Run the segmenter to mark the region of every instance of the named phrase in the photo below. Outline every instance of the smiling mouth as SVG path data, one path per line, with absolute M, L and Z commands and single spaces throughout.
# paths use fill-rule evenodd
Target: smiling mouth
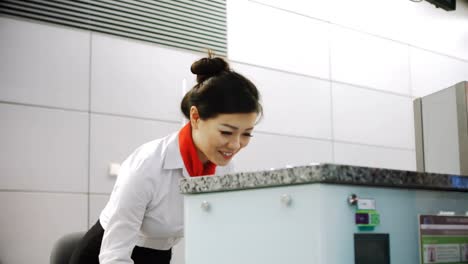
M 234 152 L 227 152 L 219 151 L 220 154 L 226 159 L 230 159 L 234 154 Z

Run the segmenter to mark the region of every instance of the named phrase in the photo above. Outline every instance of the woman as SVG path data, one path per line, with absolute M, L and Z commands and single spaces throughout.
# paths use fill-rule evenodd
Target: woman
M 166 137 L 152 141 L 141 146 L 123 162 L 121 169 L 108 203 L 101 213 L 98 221 L 86 234 L 71 257 L 70 264 L 111 263 L 142 263 L 169 264 L 171 257 L 171 249 L 183 236 L 183 199 L 178 188 L 180 178 L 229 173 L 233 171 L 230 161 L 241 149 L 248 145 L 254 126 L 262 112 L 258 90 L 253 83 L 241 75 L 230 70 L 228 63 L 220 58 L 212 58 L 211 54 L 207 57 L 192 63 L 191 72 L 197 75 L 197 83 L 184 97 L 181 103 L 181 110 L 189 122 L 179 131 Z

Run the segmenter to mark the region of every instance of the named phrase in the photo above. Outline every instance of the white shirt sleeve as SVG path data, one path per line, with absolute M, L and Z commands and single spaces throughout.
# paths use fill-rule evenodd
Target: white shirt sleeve
M 99 258 L 100 264 L 133 264 L 131 257 L 132 252 L 138 240 L 138 236 L 148 203 L 150 202 L 153 196 L 154 189 L 154 184 L 149 176 L 148 167 L 150 162 L 147 160 L 139 160 L 131 156 L 123 163 L 115 186 L 111 198 L 114 199 L 114 213 L 110 217 L 107 224 L 102 241 Z

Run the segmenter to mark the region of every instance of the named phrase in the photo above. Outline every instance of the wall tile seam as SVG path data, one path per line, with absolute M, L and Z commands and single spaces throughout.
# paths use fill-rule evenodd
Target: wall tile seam
M 412 44 L 409 43 L 407 44 L 410 49 L 410 53 L 411 51 L 411 49 L 415 49 L 426 52 L 431 53 L 434 55 L 436 55 L 459 61 L 460 62 L 464 63 L 468 63 L 468 59 L 461 58 L 447 54 L 433 50 L 427 48 L 416 46 Z
M 191 50 L 180 48 L 169 46 L 165 46 L 161 44 L 151 42 L 132 38 L 122 36 L 114 35 L 102 32 L 94 31 L 90 30 L 90 34 L 111 39 L 114 39 L 118 41 L 124 41 L 132 43 L 132 44 L 145 45 L 151 48 L 156 48 L 177 52 L 183 53 L 189 55 L 196 55 L 202 57 L 207 56 L 207 53 L 194 51 L 195 50 Z M 220 56 L 224 58 L 226 56 Z M 216 55 L 216 53 L 213 54 Z
M 28 193 L 47 194 L 60 194 L 75 195 L 79 195 L 88 196 L 88 192 L 86 191 L 82 192 L 64 191 L 47 190 L 29 189 L 7 189 L 1 188 L 0 191 L 0 193 Z
M 329 82 L 328 80 L 329 89 L 330 111 L 330 131 L 331 141 L 334 142 L 335 140 L 335 129 L 334 122 L 335 124 L 334 111 L 333 89 L 332 72 L 332 51 L 331 46 L 332 48 L 330 34 L 331 36 L 331 27 L 329 27 L 328 30 L 328 74 Z M 332 162 L 336 162 L 335 144 L 333 142 L 331 145 Z
M 93 115 L 97 114 L 97 115 L 113 117 L 121 117 L 130 119 L 148 121 L 163 122 L 169 124 L 180 124 L 180 121 L 167 120 L 138 117 L 132 116 L 115 114 L 89 111 L 90 112 L 71 110 L 68 111 L 89 114 L 89 123 L 88 127 L 91 131 L 91 120 Z M 287 134 L 271 132 L 263 130 L 257 130 L 256 133 L 271 135 L 283 136 L 293 138 L 301 138 L 313 140 L 327 141 L 330 142 L 334 140 L 330 138 L 324 138 L 305 136 L 291 134 Z M 43 108 L 57 110 L 65 110 L 60 108 L 53 108 L 34 105 L 19 104 L 25 106 Z M 371 145 L 369 146 L 381 147 L 385 147 L 385 148 L 389 147 L 391 148 L 392 146 Z M 350 142 L 356 144 L 366 144 L 358 142 Z M 88 138 L 90 141 L 90 133 Z M 379 92 L 378 90 L 374 92 Z M 0 101 L 0 106 L 2 103 Z
M 284 133 L 272 132 L 265 130 L 260 129 L 256 129 L 255 131 L 254 129 L 254 139 L 256 134 L 265 135 L 279 136 L 281 137 L 290 138 L 311 140 L 320 141 L 325 141 L 330 142 L 332 141 L 331 138 L 325 138 L 309 136 L 305 135 L 301 135 Z
M 336 139 L 333 140 L 325 138 L 313 137 L 300 135 L 284 134 L 285 133 L 270 132 L 261 130 L 257 130 L 253 133 L 258 134 L 269 135 L 282 137 L 286 138 L 297 139 L 302 139 L 314 141 L 319 141 L 333 143 L 340 143 L 354 145 L 372 147 L 376 148 L 389 149 L 397 150 L 410 151 L 415 151 L 415 148 L 408 148 L 393 146 L 385 145 L 371 144 L 355 141 L 338 140 Z
M 100 112 L 85 110 L 76 109 L 59 107 L 50 105 L 35 104 L 0 100 L 0 105 L 8 105 L 23 106 L 27 108 L 38 108 L 52 110 L 56 110 L 70 112 L 80 113 L 93 115 L 110 116 L 127 118 L 139 120 L 150 121 L 162 122 L 170 124 L 180 124 L 180 120 L 176 121 L 175 119 L 173 120 L 153 118 L 141 116 L 126 115 L 122 114 L 118 114 L 107 112 Z
M 62 29 L 75 30 L 81 32 L 88 32 L 92 35 L 98 35 L 134 42 L 171 50 L 176 51 L 202 56 L 206 55 L 205 53 L 197 52 L 189 50 L 181 49 L 173 47 L 168 47 L 154 43 L 146 42 L 146 41 L 123 37 L 121 36 L 116 36 L 100 32 L 97 32 L 89 30 L 85 30 L 68 26 L 63 25 L 59 25 L 52 23 L 31 19 L 4 14 L 0 14 L 0 17 L 4 17 L 10 19 L 40 24 L 46 26 L 58 27 Z M 418 49 L 453 59 L 458 60 L 462 62 L 468 63 L 468 59 L 460 58 L 452 55 L 418 46 L 408 43 L 396 40 L 364 31 L 344 26 L 346 25 L 336 24 L 330 21 L 320 19 L 302 14 L 289 10 L 276 7 L 252 0 L 248 0 L 257 4 L 268 6 L 268 7 L 278 9 L 285 12 L 290 12 L 297 15 L 304 16 L 308 18 L 333 25 L 340 26 L 350 30 L 380 38 L 387 40 L 396 42 L 400 44 L 406 45 L 412 48 Z M 289 73 L 322 79 L 320 77 L 285 71 L 285 72 Z M 257 66 L 259 65 L 249 64 L 253 66 Z M 234 59 L 233 62 L 237 62 Z
M 332 84 L 334 83 L 347 85 L 355 87 L 369 90 L 386 94 L 394 95 L 413 99 L 417 97 L 410 94 L 399 93 L 380 89 L 372 87 L 359 84 L 351 83 L 330 78 L 324 78 L 316 76 L 299 73 L 289 71 L 265 66 L 242 62 L 243 61 L 232 60 L 231 62 L 247 66 L 254 67 L 266 70 L 274 71 L 282 73 L 296 76 L 303 77 L 319 81 L 329 82 Z M 328 74 L 331 76 L 331 68 Z M 331 67 L 331 63 L 329 63 L 329 69 Z M 331 52 L 329 52 L 329 53 L 331 57 Z
M 406 151 L 411 152 L 415 152 L 415 148 L 409 148 L 399 147 L 384 145 L 370 144 L 359 142 L 348 141 L 342 140 L 334 140 L 333 143 L 336 144 L 336 143 L 341 144 L 369 147 L 382 149 L 389 150 Z
M 169 124 L 180 124 L 180 121 L 165 120 L 145 118 L 132 116 L 113 114 L 108 113 L 96 112 L 89 111 L 89 112 L 71 110 L 74 112 L 84 113 L 88 114 L 89 122 L 88 127 L 91 131 L 91 120 L 93 115 L 95 114 L 103 116 L 116 117 L 121 117 L 130 119 L 148 121 L 163 122 Z M 257 130 L 256 133 L 272 135 L 283 136 L 293 138 L 301 138 L 313 140 L 329 141 L 330 142 L 334 140 L 330 138 L 324 138 L 304 136 L 291 134 L 287 134 L 271 132 L 263 130 Z M 368 145 L 370 146 L 390 148 L 394 146 Z M 355 142 L 350 143 L 357 144 L 362 144 L 366 145 L 365 143 Z M 64 110 L 59 108 L 51 108 L 54 110 Z M 89 141 L 92 135 L 88 134 Z M 48 107 L 44 107 L 42 108 L 51 109 Z M 32 105 L 24 105 L 29 107 Z M 36 105 L 31 107 L 37 107 Z M 2 104 L 0 101 L 0 105 Z M 375 91 L 378 92 L 380 91 Z M 23 105 L 25 104 L 20 104 Z M 43 106 L 39 107 L 40 108 Z
M 94 111 L 90 111 L 91 116 L 101 116 L 116 117 L 132 119 L 136 120 L 147 121 L 152 121 L 165 123 L 170 124 L 181 124 L 180 120 L 161 119 L 148 117 L 142 116 L 138 116 L 121 114 L 108 112 Z
M 81 109 L 70 108 L 64 107 L 60 107 L 52 105 L 37 104 L 31 103 L 27 103 L 15 101 L 12 101 L 0 100 L 0 105 L 5 104 L 3 105 L 8 105 L 23 106 L 33 108 L 39 108 L 53 110 L 57 110 L 71 112 L 81 113 L 85 113 L 85 114 L 89 113 L 89 110 Z
M 21 105 L 29 107 L 34 107 L 50 109 L 57 110 L 67 110 L 67 111 L 83 113 L 90 114 L 89 119 L 91 121 L 93 115 L 97 115 L 113 117 L 121 117 L 130 119 L 148 121 L 163 122 L 169 124 L 180 124 L 180 121 L 157 119 L 140 117 L 124 115 L 115 114 L 89 111 L 90 112 L 72 110 L 64 109 L 60 108 L 39 106 L 35 105 L 24 104 L 20 104 L 12 103 L 15 105 Z M 285 136 L 293 138 L 302 138 L 314 140 L 331 141 L 330 138 L 320 138 L 316 137 L 302 136 L 290 134 L 286 134 L 270 132 L 262 130 L 257 130 L 257 133 L 269 134 L 272 135 Z M 398 94 L 391 93 L 385 92 L 381 92 L 385 94 L 390 94 L 404 97 L 413 98 L 413 97 L 406 96 Z M 372 89 L 368 89 L 364 87 L 352 86 L 355 87 L 370 90 L 376 92 L 380 92 L 382 91 Z M 89 129 L 91 129 L 91 123 L 89 124 Z M 390 147 L 392 146 L 379 146 L 381 147 Z M 370 145 L 373 146 L 378 146 L 380 145 Z M 357 144 L 360 142 L 353 142 Z M 6 104 L 12 104 L 11 102 Z M 350 84 L 342 83 L 348 85 Z M 0 101 L 0 106 L 2 103 Z M 332 89 L 332 87 L 329 88 Z
M 416 98 L 416 96 L 410 94 L 406 94 L 396 93 L 375 88 L 367 86 L 356 84 L 343 82 L 338 80 L 332 80 L 330 75 L 330 79 L 327 79 L 316 76 L 298 73 L 271 68 L 259 65 L 245 63 L 238 61 L 233 60 L 231 61 L 243 64 L 276 71 L 295 75 L 300 76 L 311 78 L 318 80 L 327 81 L 332 81 L 332 82 L 345 84 L 357 87 L 366 88 L 368 89 L 391 94 L 403 96 L 407 96 L 412 98 Z M 65 108 L 47 105 L 34 104 L 22 103 L 18 103 L 24 105 L 43 107 L 56 109 L 60 109 L 72 111 L 87 111 L 83 109 Z M 160 121 L 168 121 L 170 122 L 174 120 L 164 120 L 148 118 L 151 120 Z M 459 59 L 455 57 L 452 57 L 448 55 L 444 54 L 439 54 L 450 58 Z M 0 103 L 5 102 L 16 103 L 12 101 L 0 101 Z M 88 31 L 91 35 L 91 36 L 97 32 Z M 417 48 L 418 47 L 407 44 L 408 47 L 413 47 Z M 436 54 L 438 53 L 428 50 L 425 51 L 431 52 Z M 191 53 L 203 55 L 200 53 L 192 52 Z M 128 38 L 118 37 L 122 39 L 126 40 Z M 468 60 L 462 60 L 460 61 L 468 62 Z M 99 34 L 105 35 L 107 34 L 100 33 Z M 160 48 L 168 48 L 163 46 Z M 131 116 L 131 117 L 139 118 L 135 116 Z M 411 70 L 408 74 L 411 75 Z M 409 55 L 412 54 L 410 50 Z M 147 45 L 148 43 L 143 42 Z M 99 113 L 97 112 L 91 112 L 94 113 Z M 63 28 L 68 28 L 67 26 Z M 116 37 L 115 35 L 111 37 Z M 419 48 L 423 50 L 425 49 Z M 409 88 L 412 89 L 412 87 Z
M 92 91 L 92 60 L 93 36 L 91 32 L 89 32 L 89 52 L 88 61 L 89 65 L 88 70 L 88 142 L 87 149 L 88 147 L 87 156 L 87 207 L 86 214 L 87 212 L 86 219 L 87 227 L 90 228 L 91 224 L 90 225 L 91 205 L 90 196 L 89 194 L 91 186 L 91 150 L 92 124 L 92 120 L 91 109 L 92 101 L 91 103 L 92 97 L 91 95 Z
M 368 32 L 350 27 L 343 25 L 337 24 L 333 24 L 335 25 L 342 28 L 362 34 L 370 36 L 379 39 L 391 42 L 393 42 L 402 46 L 408 46 L 408 47 L 424 51 L 435 54 L 436 55 L 442 56 L 462 62 L 468 63 L 468 58 L 459 57 L 455 56 L 435 50 L 434 50 L 427 48 L 418 46 L 411 43 L 406 42 L 393 39 L 384 36 L 378 35 L 374 33 Z
M 165 120 L 151 119 L 151 118 L 148 120 L 161 121 L 167 121 Z M 132 118 L 140 118 L 138 117 L 132 116 Z M 356 85 L 352 84 L 350 85 L 358 87 Z M 378 92 L 382 92 L 382 90 L 377 90 Z M 367 88 L 369 87 L 364 87 L 360 86 L 363 88 Z M 117 116 L 122 116 L 126 117 L 123 115 L 119 115 Z M 90 111 L 89 111 L 89 113 L 94 113 Z M 90 31 L 93 35 L 94 33 Z M 399 95 L 401 94 L 396 94 Z M 176 122 L 178 121 L 173 121 Z M 333 82 L 332 80 L 331 82 Z M 337 83 L 339 83 L 338 81 Z M 372 89 L 371 87 L 370 89 Z
M 412 57 L 411 48 L 408 44 L 407 48 L 408 56 L 407 55 L 408 61 L 408 76 L 409 88 L 409 92 L 412 97 L 412 99 L 415 99 L 419 97 L 415 95 L 414 90 L 415 90 L 413 86 L 412 70 Z
M 31 18 L 22 17 L 3 13 L 0 13 L 0 18 L 5 18 L 18 21 L 50 27 L 55 27 L 63 30 L 67 30 L 74 31 L 82 33 L 89 33 L 122 40 L 153 46 L 158 48 L 167 49 L 178 52 L 188 53 L 193 55 L 197 55 L 201 57 L 205 56 L 208 54 L 203 52 L 199 52 L 192 50 L 174 47 L 172 46 L 167 46 L 157 43 L 122 36 L 114 35 L 102 32 L 70 26 L 58 24 L 51 22 L 44 21 Z
M 320 81 L 330 81 L 330 78 L 324 78 L 319 76 L 301 73 L 276 68 L 263 65 L 255 64 L 247 62 L 232 59 L 228 59 L 232 67 L 233 62 L 234 63 L 241 64 L 241 65 L 253 67 L 265 70 L 279 72 L 277 73 L 282 73 L 292 75 L 299 77 L 303 77 L 312 79 Z M 233 66 L 233 70 L 236 71 L 236 70 Z
M 328 24 L 332 23 L 331 21 L 324 19 L 315 17 L 305 14 L 292 10 L 275 6 L 273 5 L 264 3 L 259 1 L 253 0 L 247 0 L 250 2 L 259 5 L 265 6 L 270 8 L 275 9 L 288 13 L 299 16 L 309 19 L 324 23 L 328 23 Z
M 414 99 L 417 97 L 409 94 L 406 94 L 379 89 L 368 86 L 357 84 L 347 82 L 343 81 L 335 80 L 331 80 L 332 88 L 333 86 L 333 84 L 339 84 L 348 86 L 352 86 L 354 88 L 361 89 L 378 93 L 388 95 L 396 96 L 405 98 L 410 99 Z
M 109 196 L 111 194 L 111 190 L 110 192 L 90 192 L 89 195 L 92 196 Z
M 169 47 L 158 44 L 130 38 L 120 36 L 116 36 L 104 33 L 81 29 L 63 25 L 59 25 L 52 23 L 26 18 L 5 14 L 0 14 L 0 18 L 2 17 L 11 19 L 16 20 L 39 24 L 46 26 L 52 26 L 59 27 L 63 29 L 74 30 L 81 32 L 92 32 L 90 33 L 108 37 L 117 38 L 123 40 L 141 43 L 142 44 L 150 45 L 165 49 L 187 53 L 195 55 L 203 56 L 207 54 L 204 53 L 172 47 Z M 379 38 L 395 42 L 428 52 L 443 56 L 463 62 L 468 63 L 468 59 L 458 57 L 448 54 L 434 50 L 429 49 L 424 47 L 417 46 L 413 44 L 389 38 L 350 27 L 325 20 L 309 16 L 302 14 L 289 10 L 280 8 L 262 3 L 252 0 L 248 0 L 254 3 L 262 5 L 281 10 L 281 11 L 288 12 L 322 22 L 341 27 L 360 33 L 367 34 Z M 320 79 L 320 77 L 318 77 L 307 75 L 303 75 L 313 77 Z M 300 75 L 300 73 L 296 73 Z
M 348 30 L 367 35 L 377 38 L 397 43 L 403 45 L 407 45 L 414 48 L 419 49 L 439 55 L 462 61 L 463 62 L 468 63 L 468 58 L 464 58 L 458 57 L 438 51 L 429 49 L 424 47 L 420 47 L 416 45 L 399 40 L 394 39 L 373 33 L 358 29 L 348 26 L 340 24 L 327 20 L 318 18 L 303 14 L 290 10 L 278 7 L 253 0 L 247 0 L 256 4 L 261 5 L 295 15 L 302 16 L 306 18 L 314 20 L 334 26 L 340 27 Z

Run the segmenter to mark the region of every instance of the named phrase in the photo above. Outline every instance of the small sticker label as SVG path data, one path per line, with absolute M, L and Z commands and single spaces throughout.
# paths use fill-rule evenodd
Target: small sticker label
M 357 206 L 358 210 L 375 210 L 376 208 L 375 204 L 375 200 L 373 199 L 362 199 L 362 198 L 358 200 L 358 202 Z

